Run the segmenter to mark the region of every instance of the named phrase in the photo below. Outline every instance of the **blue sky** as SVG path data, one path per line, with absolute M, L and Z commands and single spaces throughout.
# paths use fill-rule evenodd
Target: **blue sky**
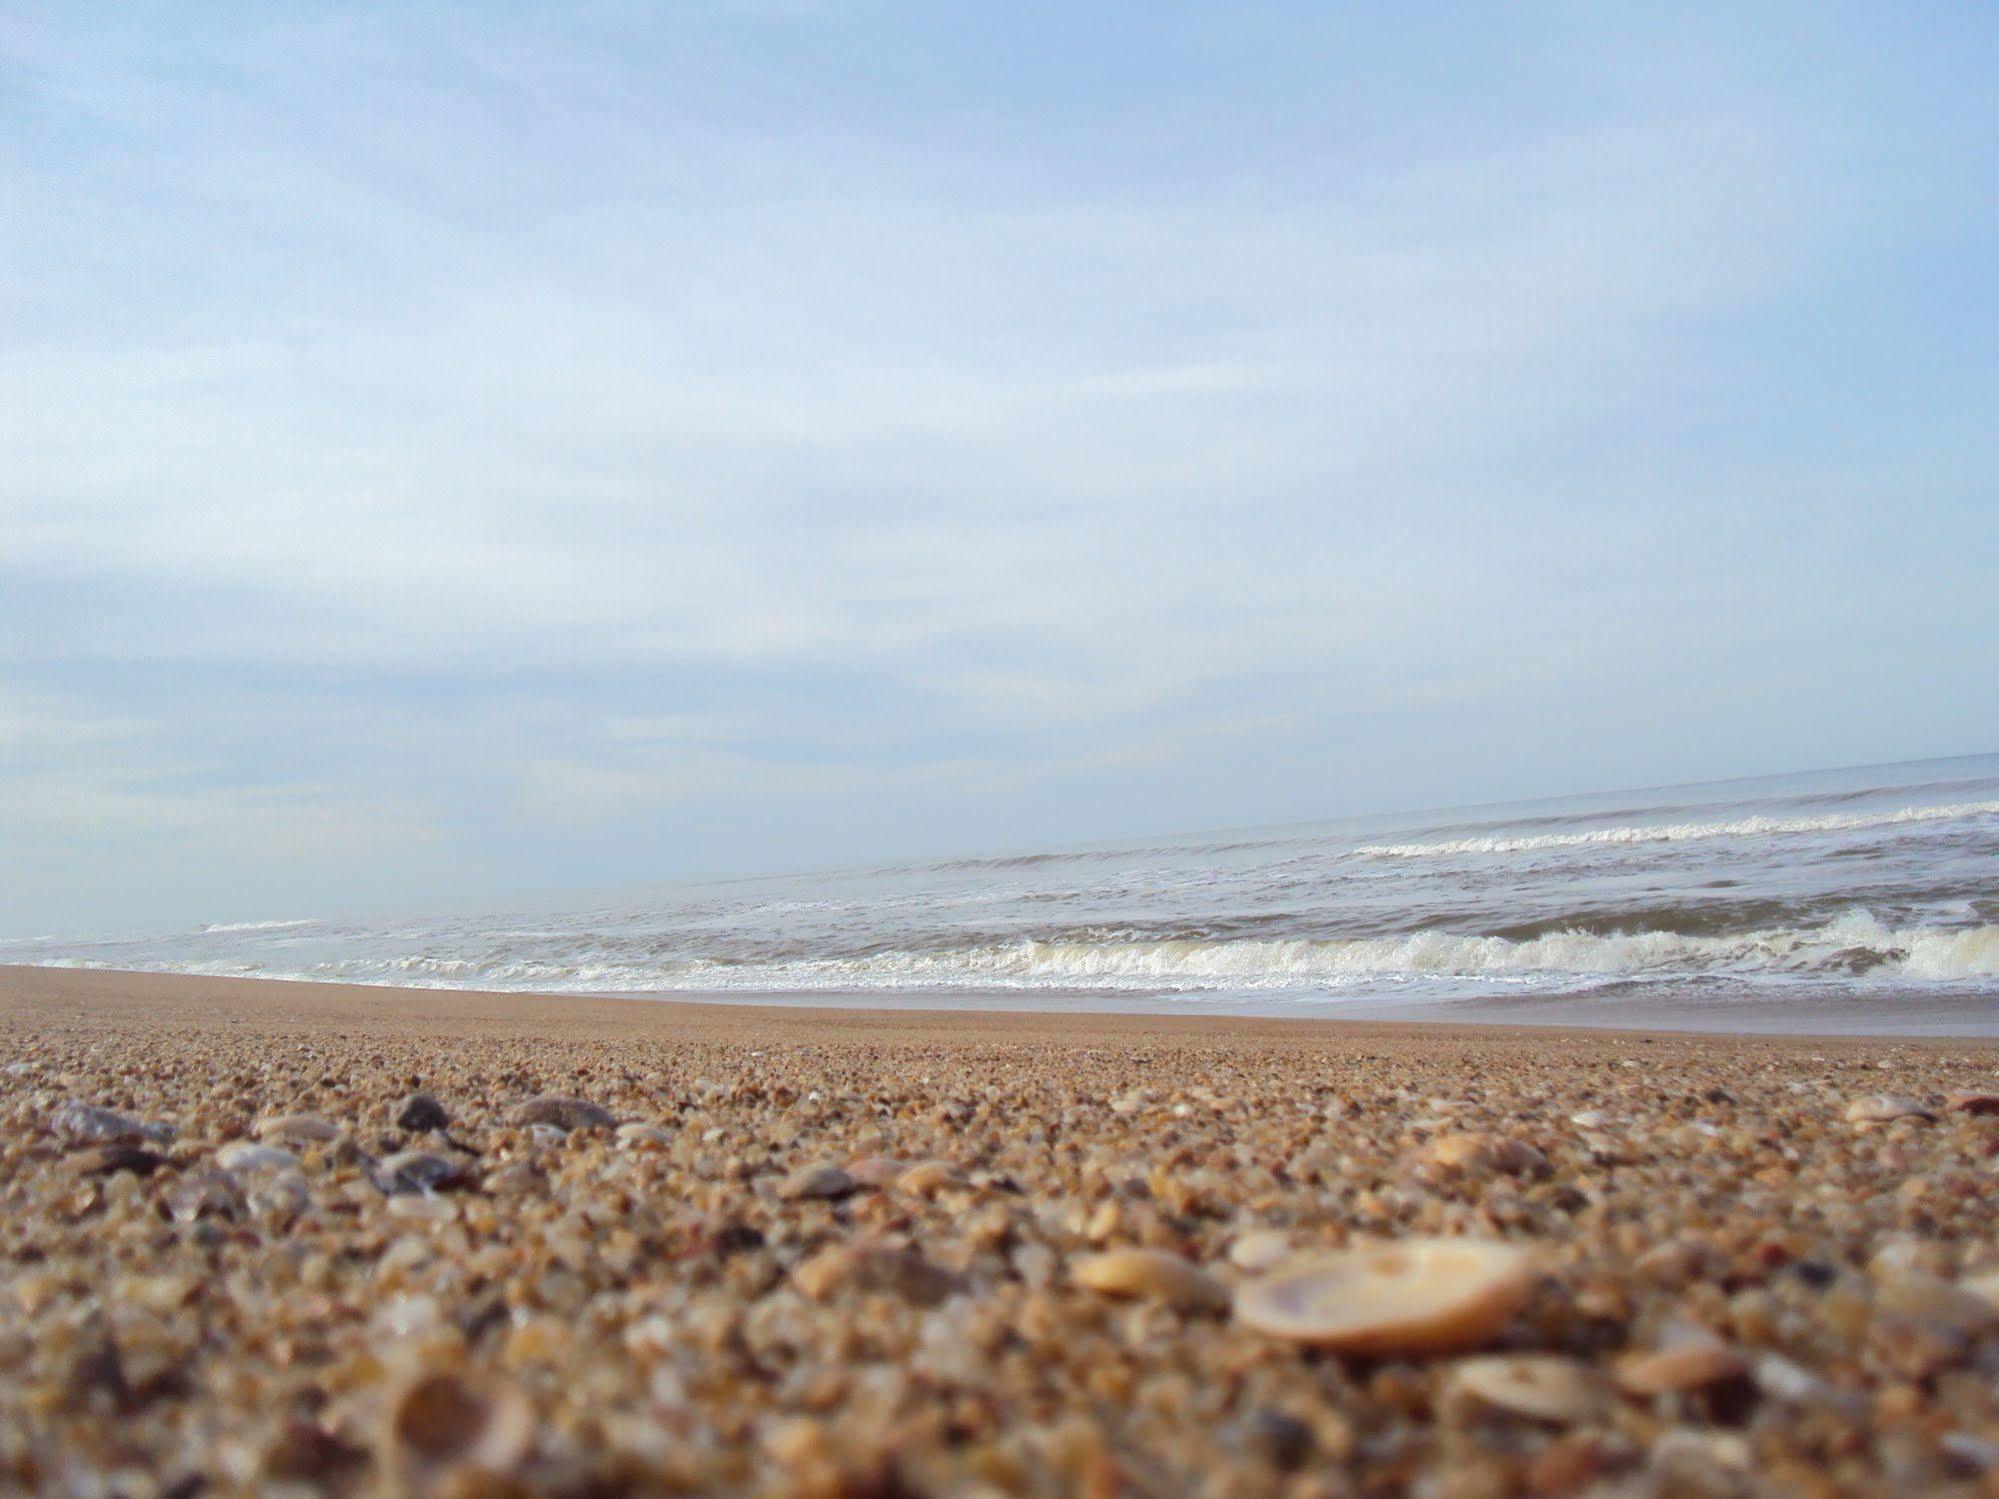
M 671 5 L 11 5 L 0 29 L 0 934 L 270 916 L 1047 843 L 1990 749 L 1999 744 L 1999 298 L 1999 26 L 1980 5 L 1535 6 L 687 4 Z

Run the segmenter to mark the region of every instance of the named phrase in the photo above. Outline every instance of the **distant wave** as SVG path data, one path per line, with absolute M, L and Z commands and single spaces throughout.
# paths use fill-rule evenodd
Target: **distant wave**
M 424 953 L 323 963 L 289 974 L 253 961 L 150 965 L 209 974 L 250 974 L 437 988 L 495 988 L 574 992 L 1061 990 L 1303 990 L 1416 980 L 1593 982 L 1621 978 L 1715 976 L 1747 981 L 1808 979 L 1948 982 L 1999 977 L 1999 926 L 1891 927 L 1862 910 L 1816 926 L 1776 927 L 1711 935 L 1651 929 L 1610 933 L 1569 930 L 1519 938 L 1429 930 L 1372 938 L 1282 939 L 1020 940 L 924 950 L 896 949 L 851 955 L 748 963 L 688 955 L 633 962 L 583 953 L 566 962 L 495 954 L 481 959 Z
M 196 929 L 203 934 L 216 934 L 278 930 L 314 925 L 314 919 L 273 920 L 203 924 Z
M 1474 837 L 1448 841 L 1363 845 L 1353 850 L 1357 855 L 1378 858 L 1413 858 L 1470 854 L 1507 853 L 1599 845 L 1619 845 L 1853 830 L 1950 820 L 1999 813 L 1999 800 L 1904 809 L 1892 812 L 1836 814 L 1791 818 L 1760 816 L 1722 822 L 1607 827 L 1569 833 Z

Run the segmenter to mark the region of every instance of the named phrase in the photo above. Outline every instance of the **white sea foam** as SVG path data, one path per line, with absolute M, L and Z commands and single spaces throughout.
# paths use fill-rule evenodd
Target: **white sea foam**
M 1847 831 L 1969 818 L 1999 813 L 1999 800 L 1902 809 L 1890 812 L 1837 814 L 1790 818 L 1758 816 L 1729 821 L 1606 827 L 1573 832 L 1507 836 L 1484 836 L 1445 841 L 1363 845 L 1353 850 L 1358 855 L 1380 858 L 1411 858 L 1452 855 L 1505 853 L 1607 845 L 1618 845 Z
M 299 919 L 252 921 L 225 923 L 208 923 L 199 927 L 198 931 L 204 934 L 219 934 L 281 930 L 309 926 L 314 924 L 313 918 Z

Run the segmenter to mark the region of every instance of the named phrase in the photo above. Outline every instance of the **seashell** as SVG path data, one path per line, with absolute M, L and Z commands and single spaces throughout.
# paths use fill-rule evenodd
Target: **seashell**
M 887 1156 L 871 1156 L 850 1161 L 844 1169 L 863 1188 L 880 1189 L 893 1185 L 909 1168 L 908 1163 Z
M 1603 1408 L 1605 1391 L 1602 1381 L 1589 1366 L 1559 1355 L 1493 1355 L 1465 1359 L 1451 1371 L 1449 1389 L 1458 1398 L 1529 1420 L 1556 1425 L 1573 1424 L 1591 1419 Z
M 450 1122 L 448 1113 L 434 1096 L 426 1092 L 417 1092 L 409 1095 L 399 1104 L 395 1119 L 396 1127 L 409 1132 L 422 1132 L 447 1128 Z
M 512 1384 L 496 1382 L 474 1383 L 453 1373 L 433 1373 L 418 1378 L 400 1392 L 392 1404 L 387 1443 L 394 1464 L 406 1473 L 431 1474 L 453 1470 L 470 1470 L 505 1475 L 520 1467 L 533 1441 L 533 1413 L 525 1396 Z
M 663 1148 L 671 1145 L 675 1137 L 668 1131 L 656 1125 L 640 1122 L 632 1122 L 617 1126 L 616 1137 L 622 1148 L 637 1149 L 642 1147 Z
M 780 1195 L 787 1200 L 818 1199 L 830 1200 L 845 1197 L 857 1191 L 859 1184 L 844 1170 L 836 1166 L 821 1163 L 802 1166 L 788 1176 L 780 1189 Z
M 940 1160 L 927 1160 L 909 1167 L 896 1178 L 895 1187 L 900 1192 L 912 1195 L 930 1197 L 943 1190 L 965 1186 L 963 1178 L 951 1163 Z
M 386 1194 L 426 1193 L 469 1185 L 470 1175 L 463 1162 L 431 1152 L 412 1150 L 390 1155 L 375 1163 L 371 1176 L 378 1188 Z
M 329 1142 L 339 1138 L 340 1130 L 333 1122 L 315 1114 L 300 1113 L 267 1118 L 259 1121 L 253 1131 L 255 1138 L 262 1140 L 277 1140 L 295 1144 Z
M 917 1306 L 935 1306 L 963 1287 L 962 1278 L 930 1262 L 914 1249 L 899 1245 L 864 1244 L 848 1246 L 832 1246 L 804 1262 L 793 1273 L 794 1282 L 804 1294 L 815 1300 L 825 1300 L 837 1290 L 850 1286 L 858 1291 L 891 1293 Z
M 1884 1123 L 1906 1117 L 1933 1120 L 1937 1117 L 1915 1099 L 1906 1096 L 1883 1093 L 1856 1098 L 1849 1103 L 1845 1113 L 1847 1121 L 1857 1123 Z
M 1358 1354 L 1417 1354 L 1469 1348 L 1491 1340 L 1526 1302 L 1536 1281 L 1532 1259 L 1518 1247 L 1498 1242 L 1463 1239 L 1414 1239 L 1322 1256 L 1288 1267 L 1240 1287 L 1234 1300 L 1237 1319 L 1259 1331 L 1291 1341 Z
M 50 1117 L 50 1129 L 70 1143 L 169 1143 L 174 1137 L 174 1128 L 168 1124 L 142 1121 L 134 1116 L 73 1100 L 61 1104 Z
M 615 1116 L 598 1104 L 584 1099 L 566 1096 L 543 1095 L 525 1101 L 516 1107 L 511 1115 L 512 1123 L 521 1127 L 544 1125 L 563 1131 L 613 1127 L 617 1122 Z
M 1257 1273 L 1271 1269 L 1292 1256 L 1293 1250 L 1290 1241 L 1284 1234 L 1271 1230 L 1252 1230 L 1238 1237 L 1230 1246 L 1227 1257 L 1232 1264 L 1248 1272 Z
M 291 1152 L 282 1148 L 245 1141 L 235 1141 L 221 1147 L 215 1154 L 215 1163 L 224 1170 L 233 1173 L 292 1169 L 298 1166 L 297 1157 Z
M 1999 1114 L 1999 1093 L 1974 1091 L 1954 1093 L 1947 1101 L 1949 1111 L 1979 1116 Z
M 1158 1300 L 1187 1310 L 1220 1311 L 1228 1308 L 1231 1298 L 1226 1285 L 1181 1256 L 1149 1249 L 1118 1249 L 1087 1256 L 1073 1264 L 1070 1276 L 1081 1286 L 1104 1294 Z
M 1640 1397 L 1690 1391 L 1746 1377 L 1749 1372 L 1749 1364 L 1741 1354 L 1715 1339 L 1694 1338 L 1657 1350 L 1632 1353 L 1619 1360 L 1613 1371 L 1617 1386 L 1626 1393 Z
M 1570 1115 L 1570 1122 L 1580 1128 L 1588 1130 L 1600 1129 L 1609 1122 L 1609 1115 L 1601 1109 L 1586 1109 Z

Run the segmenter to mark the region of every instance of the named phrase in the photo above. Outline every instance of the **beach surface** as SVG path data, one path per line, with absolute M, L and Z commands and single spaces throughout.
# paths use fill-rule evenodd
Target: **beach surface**
M 1737 1036 L 1228 1018 L 756 1007 L 1 968 L 0 1487 L 67 1493 L 525 1493 L 1438 1495 L 1999 1493 L 1999 1257 L 1991 1183 L 1999 1140 L 1999 1046 L 1980 1040 Z

